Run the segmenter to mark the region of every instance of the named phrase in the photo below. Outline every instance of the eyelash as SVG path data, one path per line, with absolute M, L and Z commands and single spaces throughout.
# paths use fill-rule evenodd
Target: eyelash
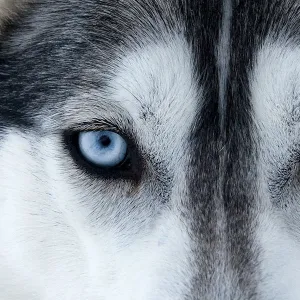
M 63 132 L 63 143 L 65 147 L 70 154 L 73 160 L 81 171 L 94 178 L 104 180 L 129 180 L 137 182 L 141 180 L 142 175 L 144 168 L 144 163 L 137 146 L 134 140 L 130 137 L 124 134 L 118 129 L 114 130 L 114 132 L 118 133 L 126 140 L 127 144 L 127 152 L 126 157 L 123 162 L 116 166 L 111 168 L 104 168 L 93 164 L 84 158 L 80 151 L 78 142 L 78 138 L 81 131 L 77 130 L 70 129 Z M 90 130 L 84 126 L 84 131 L 90 131 L 95 130 L 95 126 Z M 105 128 L 101 128 L 100 130 L 108 130 Z M 112 132 L 111 128 L 108 129 Z

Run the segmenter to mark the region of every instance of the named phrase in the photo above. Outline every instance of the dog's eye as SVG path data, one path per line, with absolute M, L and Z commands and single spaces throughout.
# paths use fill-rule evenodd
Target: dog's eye
M 88 131 L 79 133 L 78 138 L 78 146 L 82 156 L 88 161 L 93 164 L 99 167 L 108 168 L 112 168 L 117 166 L 123 162 L 126 158 L 127 150 L 127 144 L 125 140 L 118 134 L 114 132 L 110 131 Z

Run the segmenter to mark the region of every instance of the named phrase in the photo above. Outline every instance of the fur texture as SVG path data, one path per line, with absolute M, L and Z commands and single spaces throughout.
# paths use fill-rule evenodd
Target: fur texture
M 3 31 L 4 24 L 10 20 L 11 21 L 17 17 L 18 13 L 22 12 L 27 6 L 28 4 L 33 2 L 34 1 L 24 0 L 0 0 L 0 29 L 2 29 Z
M 11 19 L 1 38 L 0 59 L 0 300 L 83 300 L 259 300 L 300 300 L 298 280 L 300 273 L 300 179 L 299 174 L 300 8 L 297 0 L 272 1 L 228 0 L 126 0 L 122 1 L 100 0 L 36 1 L 15 18 L 15 12 L 26 2 L 1 2 L 1 20 Z M 78 139 L 83 131 L 113 131 L 123 137 L 127 145 L 127 159 L 113 169 L 97 166 L 86 159 L 80 150 Z

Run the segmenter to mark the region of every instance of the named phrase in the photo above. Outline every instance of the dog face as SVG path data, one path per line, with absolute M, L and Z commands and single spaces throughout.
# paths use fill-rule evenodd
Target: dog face
M 59 1 L 37 3 L 25 11 L 16 22 L 2 33 L 0 55 L 0 189 L 0 299 L 77 299 L 214 300 L 261 299 L 292 300 L 300 298 L 298 279 L 300 272 L 299 165 L 300 43 L 299 39 L 300 8 L 296 1 L 194 1 L 190 0 Z

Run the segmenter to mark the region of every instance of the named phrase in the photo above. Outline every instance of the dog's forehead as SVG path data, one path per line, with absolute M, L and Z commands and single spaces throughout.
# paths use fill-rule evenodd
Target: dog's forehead
M 110 88 L 115 91 L 119 91 L 115 96 L 136 117 L 142 117 L 150 120 L 152 114 L 156 114 L 158 118 L 170 118 L 170 114 L 174 118 L 180 119 L 180 114 L 187 109 L 191 112 L 195 110 L 197 106 L 196 102 L 200 97 L 197 79 L 193 64 L 192 52 L 184 37 L 184 36 L 170 36 L 169 42 L 157 42 L 131 52 L 124 56 L 115 72 L 115 77 Z M 126 100 L 131 101 L 126 106 Z
M 140 82 L 140 90 L 146 87 L 155 93 L 155 83 L 164 80 L 165 86 L 161 84 L 156 88 L 166 89 L 167 83 L 172 84 L 173 77 L 163 78 L 169 69 L 171 75 L 182 63 L 182 70 L 176 70 L 178 80 L 190 69 L 192 73 L 190 83 L 194 89 L 184 90 L 185 85 L 177 86 L 178 92 L 187 94 L 181 97 L 183 105 L 191 90 L 198 92 L 198 108 L 203 107 L 203 98 L 199 95 L 205 90 L 207 103 L 216 101 L 216 111 L 222 119 L 226 112 L 226 83 L 235 81 L 236 75 L 229 73 L 229 69 L 242 77 L 251 63 L 252 57 L 261 44 L 268 35 L 274 35 L 279 39 L 281 33 L 289 38 L 297 38 L 298 6 L 297 1 L 281 1 L 275 4 L 252 2 L 208 1 L 175 0 L 171 1 L 89 1 L 75 6 L 68 2 L 58 1 L 47 6 L 38 5 L 36 13 L 25 18 L 25 25 L 21 23 L 20 34 L 16 34 L 8 44 L 9 50 L 4 46 L 5 51 L 12 53 L 9 57 L 8 72 L 20 82 L 28 81 L 25 94 L 16 83 L 14 104 L 19 101 L 21 107 L 26 103 L 32 103 L 31 108 L 48 103 L 54 104 L 68 98 L 71 86 L 91 86 L 102 88 L 104 78 L 111 80 L 105 73 L 121 71 L 121 67 L 112 69 L 113 61 L 128 62 L 130 58 L 135 63 L 127 67 L 126 72 L 133 77 L 133 68 L 138 72 L 146 68 L 150 77 L 143 76 L 145 85 Z M 159 58 L 162 65 L 154 70 L 153 65 L 157 65 Z M 67 9 L 70 17 L 61 18 Z M 149 111 L 149 105 L 144 103 L 144 110 Z M 147 63 L 147 54 L 154 64 Z M 228 66 L 230 54 L 232 57 L 232 65 Z M 42 91 L 49 94 L 46 101 Z M 55 79 L 60 73 L 59 84 Z M 161 109 L 164 103 L 168 107 L 168 101 L 162 102 Z M 30 64 L 34 58 L 35 65 Z M 153 102 L 159 104 L 158 98 Z M 147 98 L 143 94 L 142 101 Z M 176 55 L 176 46 L 179 51 Z M 168 108 L 177 108 L 172 105 Z M 40 25 L 34 27 L 33 23 Z M 79 8 L 84 4 L 84 9 Z M 146 77 L 149 81 L 145 82 Z
M 188 116 L 197 109 L 199 99 L 201 99 L 201 90 L 199 91 L 197 79 L 194 69 L 191 50 L 183 36 L 177 36 L 175 35 L 170 37 L 169 43 L 162 41 L 151 44 L 123 53 L 122 57 L 116 63 L 114 62 L 107 84 L 99 89 L 98 92 L 93 88 L 89 98 L 87 94 L 92 90 L 87 87 L 76 89 L 75 96 L 70 99 L 69 104 L 66 98 L 65 109 L 68 112 L 76 111 L 73 118 L 81 119 L 80 112 L 84 115 L 88 110 L 90 118 L 97 118 L 97 109 L 102 110 L 106 106 L 117 107 L 125 109 L 135 120 L 164 122 L 166 120 L 174 119 L 174 123 L 178 122 L 184 113 Z

